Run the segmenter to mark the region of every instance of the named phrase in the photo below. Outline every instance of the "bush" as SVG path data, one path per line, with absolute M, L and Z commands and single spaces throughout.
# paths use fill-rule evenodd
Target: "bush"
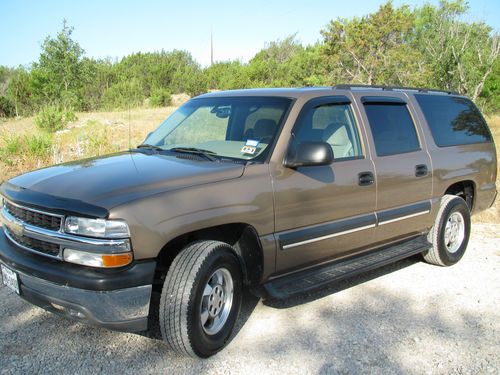
M 71 111 L 66 111 L 57 106 L 47 106 L 42 108 L 35 118 L 34 121 L 37 127 L 42 130 L 51 133 L 64 129 L 68 122 L 76 121 L 76 115 Z
M 153 88 L 151 91 L 150 98 L 149 102 L 152 107 L 163 107 L 167 106 L 171 104 L 172 100 L 171 94 L 169 90 L 165 88 Z
M 131 80 L 119 82 L 113 85 L 104 92 L 103 99 L 103 108 L 110 110 L 121 109 L 126 109 L 129 107 L 136 107 L 142 105 L 144 97 L 143 91 L 138 81 L 138 80 L 133 79 Z
M 4 96 L 0 96 L 0 117 L 13 117 L 15 114 L 15 108 L 11 101 L 8 98 Z
M 20 163 L 31 162 L 38 162 L 47 160 L 50 155 L 50 150 L 52 146 L 52 138 L 49 134 L 31 135 L 11 135 L 7 134 L 2 136 L 0 140 L 3 145 L 0 149 L 0 161 L 7 166 L 19 165 Z
M 33 159 L 37 159 L 42 160 L 47 158 L 50 154 L 52 143 L 52 137 L 47 134 L 42 134 L 38 135 L 26 136 L 24 141 L 25 149 L 25 154 L 27 158 Z
M 74 112 L 69 110 L 67 111 L 65 111 L 64 118 L 66 122 L 67 123 L 74 122 L 78 120 L 78 119 Z
M 0 160 L 5 164 L 11 166 L 14 164 L 12 156 L 18 154 L 21 149 L 22 144 L 20 135 L 12 135 L 6 134 L 8 135 L 3 135 L 1 140 L 3 144 L 3 147 L 0 147 Z

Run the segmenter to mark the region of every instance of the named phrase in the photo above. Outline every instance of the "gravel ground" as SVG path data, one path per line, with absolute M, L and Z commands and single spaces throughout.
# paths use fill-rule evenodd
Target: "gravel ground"
M 358 374 L 362 373 L 457 374 L 500 373 L 500 273 L 500 225 L 475 225 L 468 251 L 460 264 L 450 268 L 431 266 L 412 258 L 312 294 L 282 302 L 263 302 L 249 297 L 245 303 L 235 337 L 225 350 L 206 361 L 179 357 L 167 351 L 161 341 L 132 334 L 118 333 L 91 327 L 55 316 L 25 302 L 2 286 L 0 292 L 0 374 L 51 373 L 91 374 L 100 373 L 182 373 L 306 374 Z

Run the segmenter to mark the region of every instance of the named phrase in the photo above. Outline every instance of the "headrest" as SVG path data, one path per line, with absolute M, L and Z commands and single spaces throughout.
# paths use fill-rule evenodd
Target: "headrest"
M 261 139 L 261 138 L 273 136 L 276 127 L 276 123 L 274 120 L 270 119 L 260 119 L 255 123 L 254 128 L 254 135 L 256 139 Z

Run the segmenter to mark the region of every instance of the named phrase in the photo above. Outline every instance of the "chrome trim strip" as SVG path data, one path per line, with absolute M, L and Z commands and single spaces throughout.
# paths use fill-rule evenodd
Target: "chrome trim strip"
M 379 222 L 378 225 L 383 225 L 395 222 L 406 219 L 422 215 L 430 213 L 430 210 L 425 210 L 427 211 L 416 212 L 418 213 L 411 214 L 388 220 Z
M 335 233 L 328 235 L 311 239 L 283 246 L 283 249 L 293 248 L 294 247 L 319 241 L 339 236 L 359 231 L 367 229 L 373 228 L 377 225 L 373 224 L 372 224 L 364 226 L 344 231 Z
M 69 248 L 98 253 L 119 253 L 131 251 L 130 240 L 128 239 L 112 239 L 108 240 L 104 239 L 97 239 L 72 235 L 60 232 L 58 232 L 34 226 L 28 223 L 22 222 L 24 229 L 24 235 L 31 238 L 60 245 L 63 248 Z M 6 227 L 8 228 L 10 223 L 14 223 L 17 219 L 7 211 L 5 207 L 1 211 L 0 219 L 2 217 Z M 46 255 L 48 254 L 40 253 Z

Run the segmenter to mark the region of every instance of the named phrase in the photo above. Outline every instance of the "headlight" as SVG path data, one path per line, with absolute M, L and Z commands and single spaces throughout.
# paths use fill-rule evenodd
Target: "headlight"
M 128 226 L 124 220 L 116 220 L 94 219 L 83 218 L 70 216 L 65 219 L 64 231 L 67 233 L 98 238 L 125 238 L 130 237 L 130 234 Z
M 133 259 L 132 253 L 130 252 L 125 253 L 107 254 L 92 253 L 88 252 L 71 249 L 66 248 L 63 253 L 63 259 L 67 262 L 93 267 L 106 268 L 110 268 L 121 267 L 127 265 L 131 263 Z

